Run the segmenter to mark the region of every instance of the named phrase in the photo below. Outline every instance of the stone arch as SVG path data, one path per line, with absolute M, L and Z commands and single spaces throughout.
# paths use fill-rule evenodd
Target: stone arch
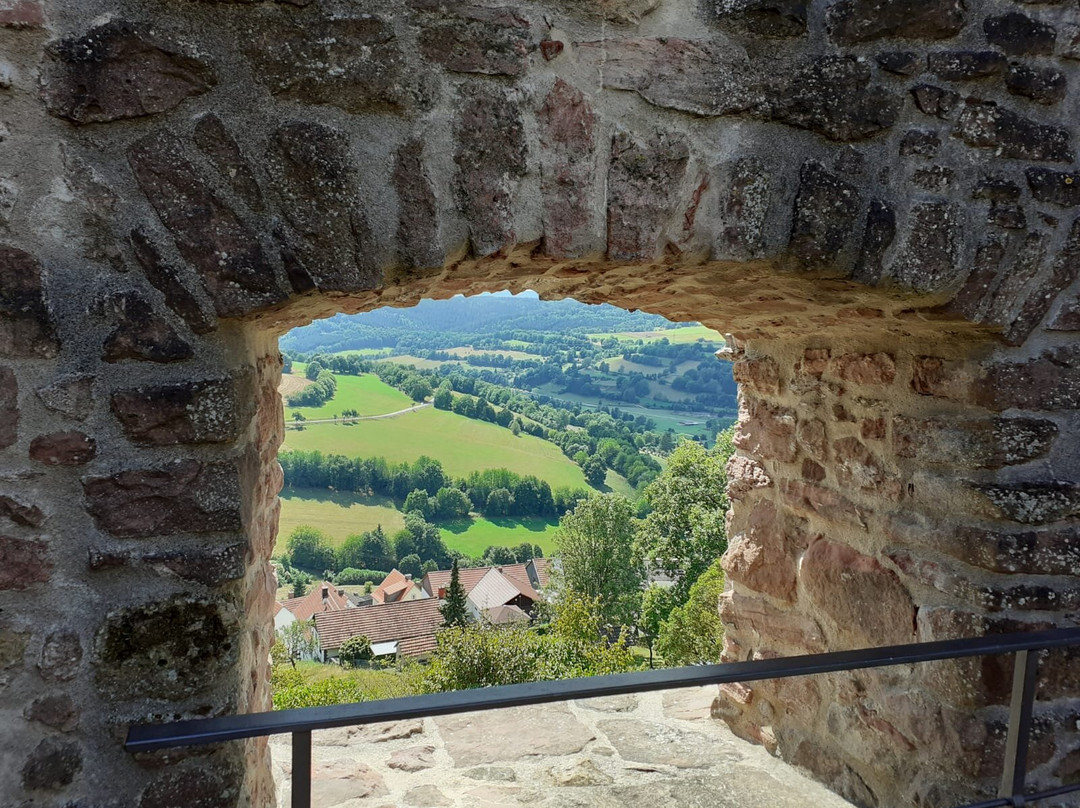
M 263 708 L 271 594 L 266 577 L 280 483 L 277 334 L 311 318 L 463 292 L 524 288 L 702 321 L 729 334 L 742 392 L 724 615 L 730 659 L 1071 623 L 1076 612 L 1080 504 L 1075 439 L 1080 354 L 1076 340 L 1080 246 L 1074 128 L 1077 34 L 1064 3 L 1019 11 L 1003 0 L 970 11 L 954 0 L 695 5 L 686 0 L 596 0 L 498 7 L 426 0 L 206 3 L 21 0 L 0 7 L 11 99 L 0 181 L 0 460 L 0 681 L 12 730 L 0 743 L 0 793 L 16 804 L 40 796 L 163 806 L 205 795 L 210 804 L 264 804 L 269 794 L 261 745 L 131 761 L 113 739 L 128 722 Z M 1000 749 L 1004 674 L 995 664 L 946 666 L 724 690 L 714 710 L 740 733 L 805 766 L 860 805 L 940 805 L 988 787 Z M 1065 720 L 1039 728 L 1035 775 L 1048 781 L 1075 773 L 1078 745 Z M 1068 718 L 1076 667 L 1055 656 L 1043 664 L 1045 711 Z

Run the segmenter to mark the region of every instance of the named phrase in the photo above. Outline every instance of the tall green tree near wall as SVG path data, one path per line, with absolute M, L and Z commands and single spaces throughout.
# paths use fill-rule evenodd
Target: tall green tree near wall
M 450 582 L 446 592 L 445 602 L 440 609 L 445 627 L 464 627 L 470 623 L 465 590 L 460 580 L 460 576 L 457 559 L 455 559 L 452 566 Z

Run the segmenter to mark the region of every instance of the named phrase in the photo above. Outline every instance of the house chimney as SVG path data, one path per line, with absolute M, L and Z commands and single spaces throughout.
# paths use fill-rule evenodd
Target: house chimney
M 326 601 L 329 597 L 329 587 L 326 585 L 322 585 L 322 599 Z
M 405 574 L 405 579 L 408 581 L 412 581 L 413 577 L 413 575 L 411 574 Z
M 439 587 L 438 592 L 438 598 L 445 600 L 446 596 L 446 587 Z

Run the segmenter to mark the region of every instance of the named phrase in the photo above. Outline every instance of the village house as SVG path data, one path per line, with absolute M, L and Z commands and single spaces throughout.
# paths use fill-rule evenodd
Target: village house
M 437 598 L 427 597 L 419 600 L 376 604 L 367 607 L 317 613 L 314 617 L 321 658 L 324 662 L 336 661 L 341 644 L 352 637 L 365 636 L 371 643 L 374 656 L 424 657 L 436 647 L 435 635 L 444 620 L 439 610 L 441 604 Z

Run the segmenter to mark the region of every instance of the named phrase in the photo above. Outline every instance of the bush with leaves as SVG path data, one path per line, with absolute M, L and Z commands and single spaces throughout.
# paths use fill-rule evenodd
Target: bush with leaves
M 338 649 L 338 658 L 343 666 L 354 666 L 362 662 L 368 661 L 373 658 L 372 644 L 366 636 L 360 635 L 345 640 Z
M 333 569 L 336 564 L 334 551 L 330 543 L 329 537 L 322 531 L 307 525 L 300 525 L 291 533 L 286 543 L 286 556 L 291 566 L 320 572 L 327 569 Z
M 299 660 L 312 657 L 318 649 L 318 641 L 315 635 L 312 624 L 308 622 L 294 621 L 276 632 L 276 642 L 283 645 L 287 659 L 293 663 Z
M 673 609 L 667 619 L 661 624 L 655 647 L 665 664 L 669 666 L 719 662 L 723 644 L 723 625 L 719 617 L 718 602 L 724 588 L 724 575 L 719 560 L 699 577 L 690 589 L 688 600 L 684 604 Z
M 349 567 L 344 569 L 334 577 L 334 582 L 339 585 L 360 585 L 371 582 L 380 583 L 390 573 L 383 571 L 367 569 L 362 569 Z

